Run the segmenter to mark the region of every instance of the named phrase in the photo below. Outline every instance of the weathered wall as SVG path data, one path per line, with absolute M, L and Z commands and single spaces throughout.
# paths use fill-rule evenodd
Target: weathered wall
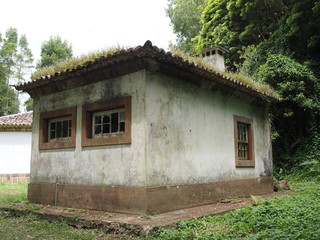
M 31 132 L 0 132 L 0 174 L 19 173 L 30 173 L 31 144 Z
M 217 89 L 213 86 L 209 87 L 203 82 L 200 87 L 184 81 L 154 72 L 143 70 L 138 72 L 73 89 L 44 96 L 34 101 L 34 109 L 31 180 L 28 190 L 28 200 L 35 202 L 65 206 L 141 214 L 157 213 L 177 209 L 212 203 L 226 197 L 268 193 L 272 191 L 272 169 L 269 124 L 266 106 L 259 106 L 257 101 L 236 91 Z M 131 96 L 132 105 L 131 128 L 131 144 L 88 147 L 81 147 L 82 105 L 89 103 L 117 98 L 121 96 Z M 77 105 L 76 148 L 38 150 L 39 114 L 43 112 Z M 234 126 L 234 114 L 253 120 L 255 164 L 255 168 L 235 168 Z
M 218 181 L 224 181 L 234 179 L 249 179 L 270 176 L 272 166 L 270 150 L 271 150 L 268 116 L 265 107 L 260 107 L 251 99 L 235 93 L 233 94 L 219 91 L 213 92 L 208 90 L 205 86 L 200 88 L 192 84 L 163 75 L 148 73 L 146 96 L 147 136 L 146 156 L 147 160 L 147 186 L 154 186 L 203 183 Z M 253 119 L 254 137 L 254 148 L 256 164 L 254 168 L 235 168 L 234 126 L 234 114 Z
M 117 78 L 99 82 L 81 87 L 44 96 L 34 101 L 34 113 L 32 154 L 31 183 L 55 183 L 57 178 L 59 183 L 70 184 L 99 185 L 104 185 L 119 186 L 123 185 L 130 186 L 141 186 L 145 184 L 145 98 L 144 90 L 145 88 L 145 70 L 130 74 Z M 131 134 L 133 135 L 131 144 L 107 146 L 85 147 L 81 147 L 81 126 L 82 106 L 87 103 L 112 99 L 121 96 L 132 96 L 132 125 Z M 39 118 L 40 112 L 73 106 L 77 106 L 76 148 L 49 150 L 39 150 L 38 146 Z

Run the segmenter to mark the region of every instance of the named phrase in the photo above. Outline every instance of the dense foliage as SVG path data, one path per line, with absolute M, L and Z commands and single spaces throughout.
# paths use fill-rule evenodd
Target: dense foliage
M 172 26 L 173 30 L 177 37 L 176 42 L 177 40 L 177 45 L 170 47 L 175 48 L 179 48 L 179 49 L 187 52 L 192 51 L 194 43 L 192 41 L 193 38 L 198 35 L 201 29 L 200 17 L 205 5 L 208 0 L 169 0 L 168 7 L 166 11 L 171 21 Z
M 272 106 L 271 117 L 274 133 L 273 132 L 274 142 L 273 146 L 274 154 L 274 161 L 277 171 L 292 169 L 301 165 L 305 166 L 311 163 L 310 168 L 319 163 L 320 155 L 320 86 L 319 82 L 320 76 L 320 2 L 315 0 L 255 0 L 251 1 L 237 0 L 209 0 L 202 9 L 200 21 L 201 25 L 200 33 L 192 40 L 194 44 L 190 52 L 200 52 L 205 48 L 220 45 L 229 49 L 231 53 L 226 56 L 226 63 L 229 71 L 239 72 L 271 85 L 284 100 Z M 187 30 L 180 30 L 181 34 Z

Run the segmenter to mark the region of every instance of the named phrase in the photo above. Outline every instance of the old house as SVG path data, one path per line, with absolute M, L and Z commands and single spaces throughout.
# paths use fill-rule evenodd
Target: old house
M 0 182 L 11 183 L 21 182 L 25 182 L 29 181 L 30 169 L 31 150 L 32 124 L 32 112 L 25 113 L 17 114 L 5 116 L 0 117 Z
M 34 116 L 32 142 L 31 180 L 28 190 L 28 198 L 32 202 L 72 207 L 141 214 L 146 213 L 156 213 L 215 202 L 227 197 L 267 193 L 272 192 L 272 160 L 268 114 L 268 108 L 276 98 L 266 92 L 203 66 L 186 60 L 156 47 L 148 40 L 144 46 L 110 53 L 70 68 L 37 78 L 33 81 L 17 86 L 17 90 L 27 91 L 34 98 Z

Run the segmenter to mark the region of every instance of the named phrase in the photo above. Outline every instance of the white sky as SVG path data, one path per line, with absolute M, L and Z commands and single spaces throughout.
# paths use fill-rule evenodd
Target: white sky
M 78 56 L 84 54 L 94 51 L 118 45 L 126 47 L 134 47 L 139 45 L 143 45 L 146 40 L 151 40 L 153 44 L 161 48 L 168 49 L 169 41 L 174 42 L 175 38 L 170 25 L 170 19 L 166 16 L 165 9 L 167 5 L 167 0 L 61 0 L 1 0 L 0 28 L 0 33 L 4 34 L 9 27 L 17 28 L 19 35 L 25 34 L 27 38 L 35 60 L 40 60 L 40 50 L 42 42 L 48 40 L 50 36 L 59 35 L 62 39 L 67 41 L 72 44 L 74 56 Z
M 151 40 L 154 45 L 167 50 L 170 42 L 175 42 L 175 36 L 170 25 L 170 19 L 166 16 L 165 9 L 167 6 L 167 0 L 1 0 L 0 28 L 0 32 L 3 36 L 9 27 L 17 28 L 19 36 L 25 34 L 33 54 L 35 66 L 40 57 L 41 44 L 52 36 L 59 35 L 63 40 L 67 40 L 72 46 L 74 56 L 78 56 L 99 50 L 114 46 L 133 47 L 144 44 L 146 40 Z M 24 113 L 25 109 L 22 104 L 27 98 L 27 94 L 20 94 L 20 111 Z

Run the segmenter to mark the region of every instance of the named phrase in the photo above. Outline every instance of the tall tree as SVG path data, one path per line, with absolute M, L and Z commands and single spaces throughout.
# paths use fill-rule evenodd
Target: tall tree
M 71 44 L 70 44 L 65 40 L 63 41 L 60 36 L 54 36 L 49 38 L 49 40 L 42 43 L 41 50 L 41 59 L 39 63 L 38 61 L 37 68 L 39 68 L 47 66 L 54 64 L 54 62 L 63 60 L 72 57 L 73 53 Z
M 202 10 L 204 9 L 205 5 L 208 0 L 169 0 L 168 6 L 166 10 L 167 14 L 171 20 L 172 27 L 174 32 L 177 36 L 177 45 L 173 46 L 188 52 L 192 51 L 194 42 L 193 44 L 192 39 L 198 35 L 201 29 L 200 19 Z
M 28 43 L 27 39 L 25 35 L 21 35 L 17 46 L 17 50 L 15 56 L 15 71 L 14 76 L 13 76 L 17 83 L 21 83 L 25 81 L 26 79 L 26 75 L 31 72 L 30 71 L 32 67 L 33 69 L 33 56 L 31 51 L 29 47 L 28 48 Z
M 14 73 L 15 55 L 17 50 L 18 36 L 17 30 L 13 28 L 9 28 L 6 32 L 4 37 L 0 39 L 0 98 L 0 115 L 6 115 L 10 114 L 17 113 L 19 104 L 18 100 L 17 93 L 10 85 L 10 79 Z

